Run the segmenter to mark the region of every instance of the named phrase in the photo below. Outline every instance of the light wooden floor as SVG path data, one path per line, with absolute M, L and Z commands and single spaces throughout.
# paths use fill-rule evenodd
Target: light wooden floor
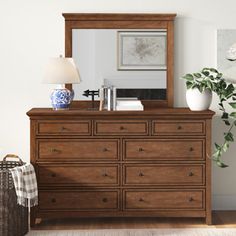
M 214 211 L 213 214 L 213 225 L 210 226 L 206 225 L 203 219 L 195 218 L 99 218 L 79 219 L 75 219 L 45 220 L 39 223 L 34 229 L 39 230 L 49 230 L 78 229 L 134 229 L 157 228 L 213 228 L 236 228 L 236 211 Z

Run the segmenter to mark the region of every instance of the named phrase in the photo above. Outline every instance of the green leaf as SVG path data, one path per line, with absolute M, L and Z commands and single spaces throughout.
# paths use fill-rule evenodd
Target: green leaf
M 230 132 L 228 132 L 225 136 L 225 140 L 231 142 L 235 141 L 234 140 L 233 134 Z
M 227 165 L 222 162 L 218 160 L 219 161 L 216 161 L 217 166 L 223 168 L 225 168 L 229 166 Z
M 230 126 L 231 125 L 229 121 L 227 120 L 223 120 L 225 124 L 225 125 Z
M 223 113 L 221 117 L 223 119 L 228 119 L 228 113 L 224 112 Z
M 186 85 L 187 89 L 190 89 L 192 87 L 193 83 L 189 81 L 186 81 Z
M 212 72 L 217 73 L 218 75 L 219 72 L 214 68 L 212 68 L 208 69 Z
M 202 71 L 202 74 L 206 76 L 209 76 L 210 74 L 210 72 L 206 71 Z
M 217 149 L 217 151 L 213 153 L 213 157 L 218 158 L 222 155 L 222 153 L 221 148 L 219 149 Z
M 199 73 L 193 73 L 194 76 L 198 78 L 201 78 L 201 74 Z
M 236 102 L 230 102 L 229 104 L 231 107 L 236 109 Z
M 230 116 L 234 118 L 236 118 L 236 112 L 232 112 L 231 114 L 230 112 Z
M 227 142 L 225 142 L 222 148 L 225 153 L 227 151 L 229 147 L 229 143 Z
M 193 81 L 194 79 L 193 75 L 191 74 L 187 74 L 181 78 L 185 79 L 189 81 Z
M 219 146 L 216 142 L 215 144 L 215 148 L 218 150 L 220 150 L 221 149 L 220 144 Z

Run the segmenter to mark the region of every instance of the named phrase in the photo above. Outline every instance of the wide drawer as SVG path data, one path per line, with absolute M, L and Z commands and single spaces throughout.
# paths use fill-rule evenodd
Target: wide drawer
M 95 135 L 148 135 L 148 121 L 144 120 L 127 120 L 123 121 L 119 120 L 106 120 L 108 121 L 101 120 L 97 120 L 99 121 L 95 121 Z
M 205 166 L 200 164 L 198 165 L 189 164 L 189 165 L 185 164 L 181 165 L 177 164 L 154 164 L 150 165 L 144 164 L 126 164 L 124 167 L 124 185 L 133 185 L 137 186 L 138 185 L 203 185 L 205 182 L 205 178 L 204 174 Z
M 126 139 L 124 142 L 125 149 L 124 154 L 125 159 L 142 160 L 171 160 L 201 160 L 205 158 L 204 151 L 204 140 L 202 139 L 197 140 L 185 139 L 141 139 L 143 140 L 137 139 Z
M 94 185 L 96 186 L 101 185 L 119 185 L 119 170 L 118 165 L 103 165 L 95 164 L 91 165 L 81 164 L 69 164 L 57 165 L 53 164 L 53 165 L 48 164 L 42 165 L 41 163 L 38 167 L 38 181 L 40 185 L 49 185 L 54 184 L 52 185 L 69 184 L 78 186 L 82 186 L 84 187 Z
M 124 208 L 127 210 L 159 210 L 163 209 L 168 210 L 175 210 L 180 209 L 178 210 L 189 209 L 197 209 L 197 210 L 205 208 L 204 191 L 205 190 L 149 190 L 124 190 Z
M 174 121 L 166 120 L 164 121 L 153 121 L 152 124 L 152 134 L 155 135 L 204 135 L 205 133 L 205 122 L 203 121 L 185 121 L 179 120 L 181 121 Z
M 42 121 L 38 122 L 38 126 L 37 133 L 39 135 L 90 135 L 91 133 L 91 122 L 89 121 L 83 120 L 85 121 Z
M 38 139 L 37 142 L 39 159 L 53 159 L 66 161 L 70 159 L 79 159 L 85 161 L 89 159 L 100 160 L 115 160 L 119 158 L 119 141 L 115 139 L 101 139 L 103 140 L 95 139 Z
M 39 193 L 39 206 L 40 210 L 54 210 L 77 211 L 102 210 L 106 209 L 107 210 L 118 210 L 119 206 L 119 201 L 118 190 L 107 190 L 101 191 L 103 190 L 98 191 L 94 190 L 89 191 L 63 190 L 55 190 L 51 191 L 47 190 L 41 190 Z

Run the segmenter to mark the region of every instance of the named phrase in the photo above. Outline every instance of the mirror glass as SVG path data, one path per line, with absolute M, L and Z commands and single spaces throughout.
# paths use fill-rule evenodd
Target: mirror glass
M 75 100 L 87 100 L 88 98 L 82 95 L 84 90 L 97 90 L 104 84 L 113 86 L 117 88 L 117 97 L 137 97 L 143 100 L 166 100 L 166 87 L 167 89 L 166 79 L 167 75 L 165 66 L 166 60 L 166 32 L 155 30 L 150 31 L 144 30 L 100 29 L 74 29 L 72 35 L 72 55 L 80 73 L 81 79 L 81 83 L 72 86 L 75 92 Z M 133 48 L 134 43 L 140 52 L 142 52 L 142 56 L 136 61 L 132 59 L 138 55 L 133 54 Z M 160 55 L 158 61 L 153 61 L 157 64 L 153 64 L 152 56 L 157 54 Z M 124 58 L 124 63 L 128 63 L 124 66 L 120 65 L 121 61 L 121 58 Z M 129 61 L 134 61 L 138 64 L 129 65 Z M 139 63 L 144 61 L 146 64 L 142 67 Z M 124 36 L 122 43 L 121 42 L 120 36 Z M 125 55 L 127 48 L 129 56 Z M 142 46 L 148 44 L 153 46 Z

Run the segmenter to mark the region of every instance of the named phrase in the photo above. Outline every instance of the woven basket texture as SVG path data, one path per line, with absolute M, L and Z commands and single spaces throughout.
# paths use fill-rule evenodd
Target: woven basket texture
M 0 236 L 22 236 L 27 234 L 28 230 L 28 208 L 21 206 L 17 204 L 17 198 L 12 177 L 9 169 L 18 166 L 22 165 L 23 163 L 16 161 L 0 161 Z

